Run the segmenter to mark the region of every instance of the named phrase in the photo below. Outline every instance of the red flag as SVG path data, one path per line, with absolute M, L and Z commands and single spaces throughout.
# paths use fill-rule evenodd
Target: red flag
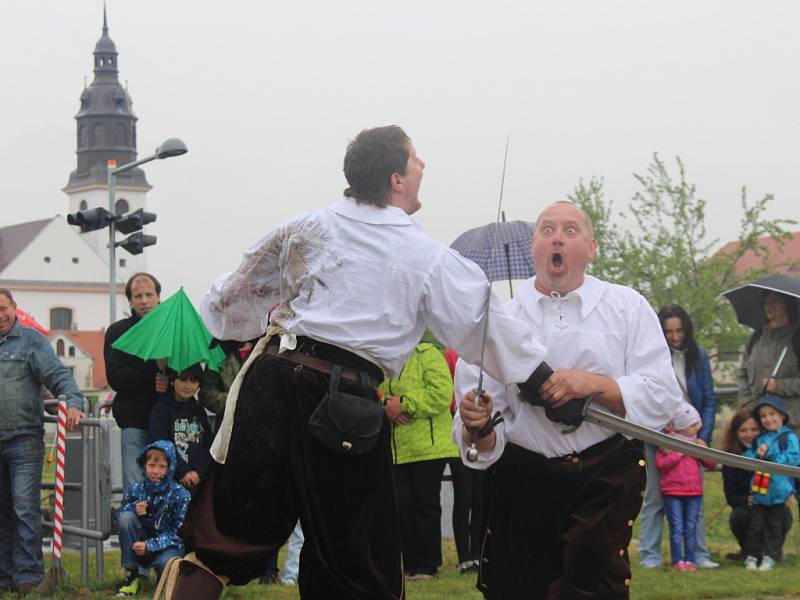
M 51 336 L 51 332 L 38 323 L 30 314 L 17 306 L 16 311 L 16 317 L 20 324 L 24 326 L 30 327 L 35 329 L 47 336 Z

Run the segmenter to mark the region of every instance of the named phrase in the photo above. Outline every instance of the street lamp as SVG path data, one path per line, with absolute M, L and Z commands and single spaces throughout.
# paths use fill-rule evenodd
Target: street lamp
M 188 149 L 184 142 L 176 138 L 169 138 L 157 147 L 154 154 L 139 160 L 117 167 L 116 160 L 107 160 L 108 177 L 109 205 L 108 210 L 112 217 L 109 226 L 109 284 L 110 306 L 110 325 L 116 321 L 116 241 L 115 237 L 116 229 L 115 213 L 116 177 L 119 173 L 135 168 L 150 161 L 178 156 L 186 153 Z

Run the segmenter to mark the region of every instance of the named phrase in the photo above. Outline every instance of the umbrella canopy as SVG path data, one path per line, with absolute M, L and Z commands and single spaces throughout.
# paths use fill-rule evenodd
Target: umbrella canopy
M 51 332 L 38 323 L 28 312 L 18 307 L 15 309 L 17 319 L 21 325 L 35 329 L 47 336 L 51 336 Z
M 199 315 L 184 292 L 182 288 L 151 311 L 113 343 L 111 347 L 146 360 L 153 359 L 167 359 L 169 367 L 178 372 L 200 362 L 205 362 L 208 368 L 216 371 L 226 356 L 221 348 L 208 349 L 212 338 Z
M 534 227 L 533 223 L 522 221 L 510 221 L 493 223 L 463 232 L 450 246 L 464 257 L 476 263 L 485 273 L 489 281 L 520 279 L 526 279 L 534 275 L 534 271 L 531 250 L 531 241 Z
M 767 277 L 726 291 L 721 294 L 730 301 L 734 309 L 739 323 L 757 330 L 765 326 L 765 317 L 762 302 L 762 298 L 765 291 L 775 292 L 800 299 L 800 279 L 778 274 Z

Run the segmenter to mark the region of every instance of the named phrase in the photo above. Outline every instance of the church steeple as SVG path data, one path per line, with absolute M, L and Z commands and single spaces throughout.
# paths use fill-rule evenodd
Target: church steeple
M 77 122 L 77 168 L 70 174 L 69 181 L 64 191 L 68 193 L 88 187 L 107 184 L 107 161 L 114 158 L 120 165 L 135 161 L 137 156 L 136 139 L 136 116 L 133 111 L 131 98 L 118 79 L 118 55 L 115 44 L 109 35 L 107 13 L 104 5 L 102 34 L 94 47 L 94 81 L 84 89 L 80 97 L 80 108 L 75 118 Z M 118 184 L 140 187 L 146 190 L 150 188 L 141 169 L 133 169 L 118 176 Z

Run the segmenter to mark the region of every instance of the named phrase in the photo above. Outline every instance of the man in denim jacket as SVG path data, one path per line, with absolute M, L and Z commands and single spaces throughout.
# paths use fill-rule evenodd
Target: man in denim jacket
M 83 399 L 70 372 L 58 359 L 44 336 L 34 329 L 22 326 L 16 319 L 16 305 L 9 290 L 0 287 L 0 593 L 13 590 L 25 593 L 38 585 L 43 577 L 42 539 L 40 501 L 43 451 L 43 401 L 41 389 L 42 384 L 54 395 L 66 395 L 68 407 L 67 425 L 71 428 L 79 424 L 82 414 Z

